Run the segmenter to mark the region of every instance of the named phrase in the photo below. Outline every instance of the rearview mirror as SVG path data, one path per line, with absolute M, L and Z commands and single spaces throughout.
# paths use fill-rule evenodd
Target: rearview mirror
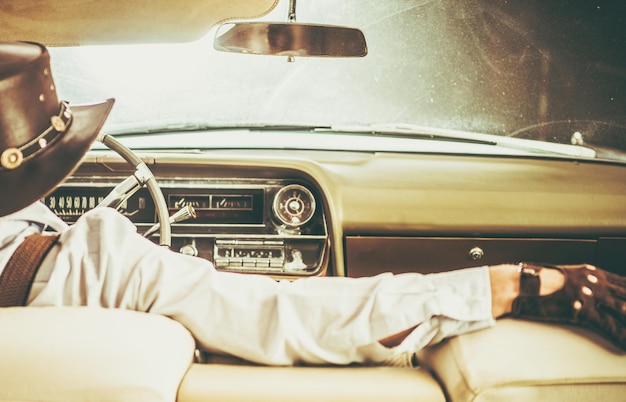
M 367 47 L 364 35 L 360 30 L 353 28 L 328 25 L 303 24 L 292 22 L 285 23 L 275 22 L 244 22 L 242 23 L 228 23 L 219 27 L 214 43 L 215 49 L 221 51 L 250 54 L 307 57 L 364 57 L 367 53 Z

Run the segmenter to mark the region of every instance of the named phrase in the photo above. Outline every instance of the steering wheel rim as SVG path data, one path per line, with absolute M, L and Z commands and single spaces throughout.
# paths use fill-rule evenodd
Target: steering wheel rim
M 137 182 L 147 187 L 155 205 L 159 226 L 160 245 L 171 248 L 171 225 L 167 205 L 162 191 L 150 169 L 135 153 L 112 136 L 106 134 L 102 134 L 97 137 L 100 142 L 119 155 L 128 163 L 136 169 L 134 175 Z

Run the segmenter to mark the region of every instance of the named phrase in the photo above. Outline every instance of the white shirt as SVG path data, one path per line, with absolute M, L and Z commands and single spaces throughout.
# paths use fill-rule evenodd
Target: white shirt
M 25 236 L 48 228 L 61 233 L 58 244 L 54 246 L 38 272 L 27 303 L 32 306 L 90 306 L 131 309 L 165 315 L 183 324 L 196 338 L 199 348 L 211 352 L 225 353 L 256 362 L 277 365 L 290 365 L 302 362 L 320 364 L 370 363 L 408 365 L 413 352 L 449 337 L 493 325 L 489 273 L 486 266 L 430 275 L 412 273 L 395 275 L 385 274 L 367 278 L 317 277 L 287 281 L 276 281 L 266 276 L 241 274 L 217 271 L 209 261 L 176 253 L 156 245 L 138 234 L 130 221 L 112 209 L 100 208 L 88 212 L 70 227 L 63 222 L 43 204 L 38 202 L 18 212 L 0 218 L 0 271 Z M 385 348 L 377 341 L 417 325 L 417 328 L 396 348 Z

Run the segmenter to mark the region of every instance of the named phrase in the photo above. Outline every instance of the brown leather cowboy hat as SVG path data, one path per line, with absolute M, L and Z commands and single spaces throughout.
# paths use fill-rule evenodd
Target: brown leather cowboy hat
M 51 73 L 49 52 L 42 44 L 23 42 L 0 42 L 0 217 L 12 213 L 43 197 L 52 190 L 72 172 L 96 138 L 115 101 L 111 99 L 95 104 L 70 107 L 68 103 L 59 101 Z

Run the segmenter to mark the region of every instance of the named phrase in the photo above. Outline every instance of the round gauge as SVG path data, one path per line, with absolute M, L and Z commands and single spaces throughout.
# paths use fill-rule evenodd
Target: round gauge
M 273 204 L 273 212 L 280 221 L 287 226 L 292 227 L 298 227 L 309 221 L 313 216 L 316 207 L 313 195 L 307 188 L 297 184 L 291 184 L 280 189 L 275 196 Z

